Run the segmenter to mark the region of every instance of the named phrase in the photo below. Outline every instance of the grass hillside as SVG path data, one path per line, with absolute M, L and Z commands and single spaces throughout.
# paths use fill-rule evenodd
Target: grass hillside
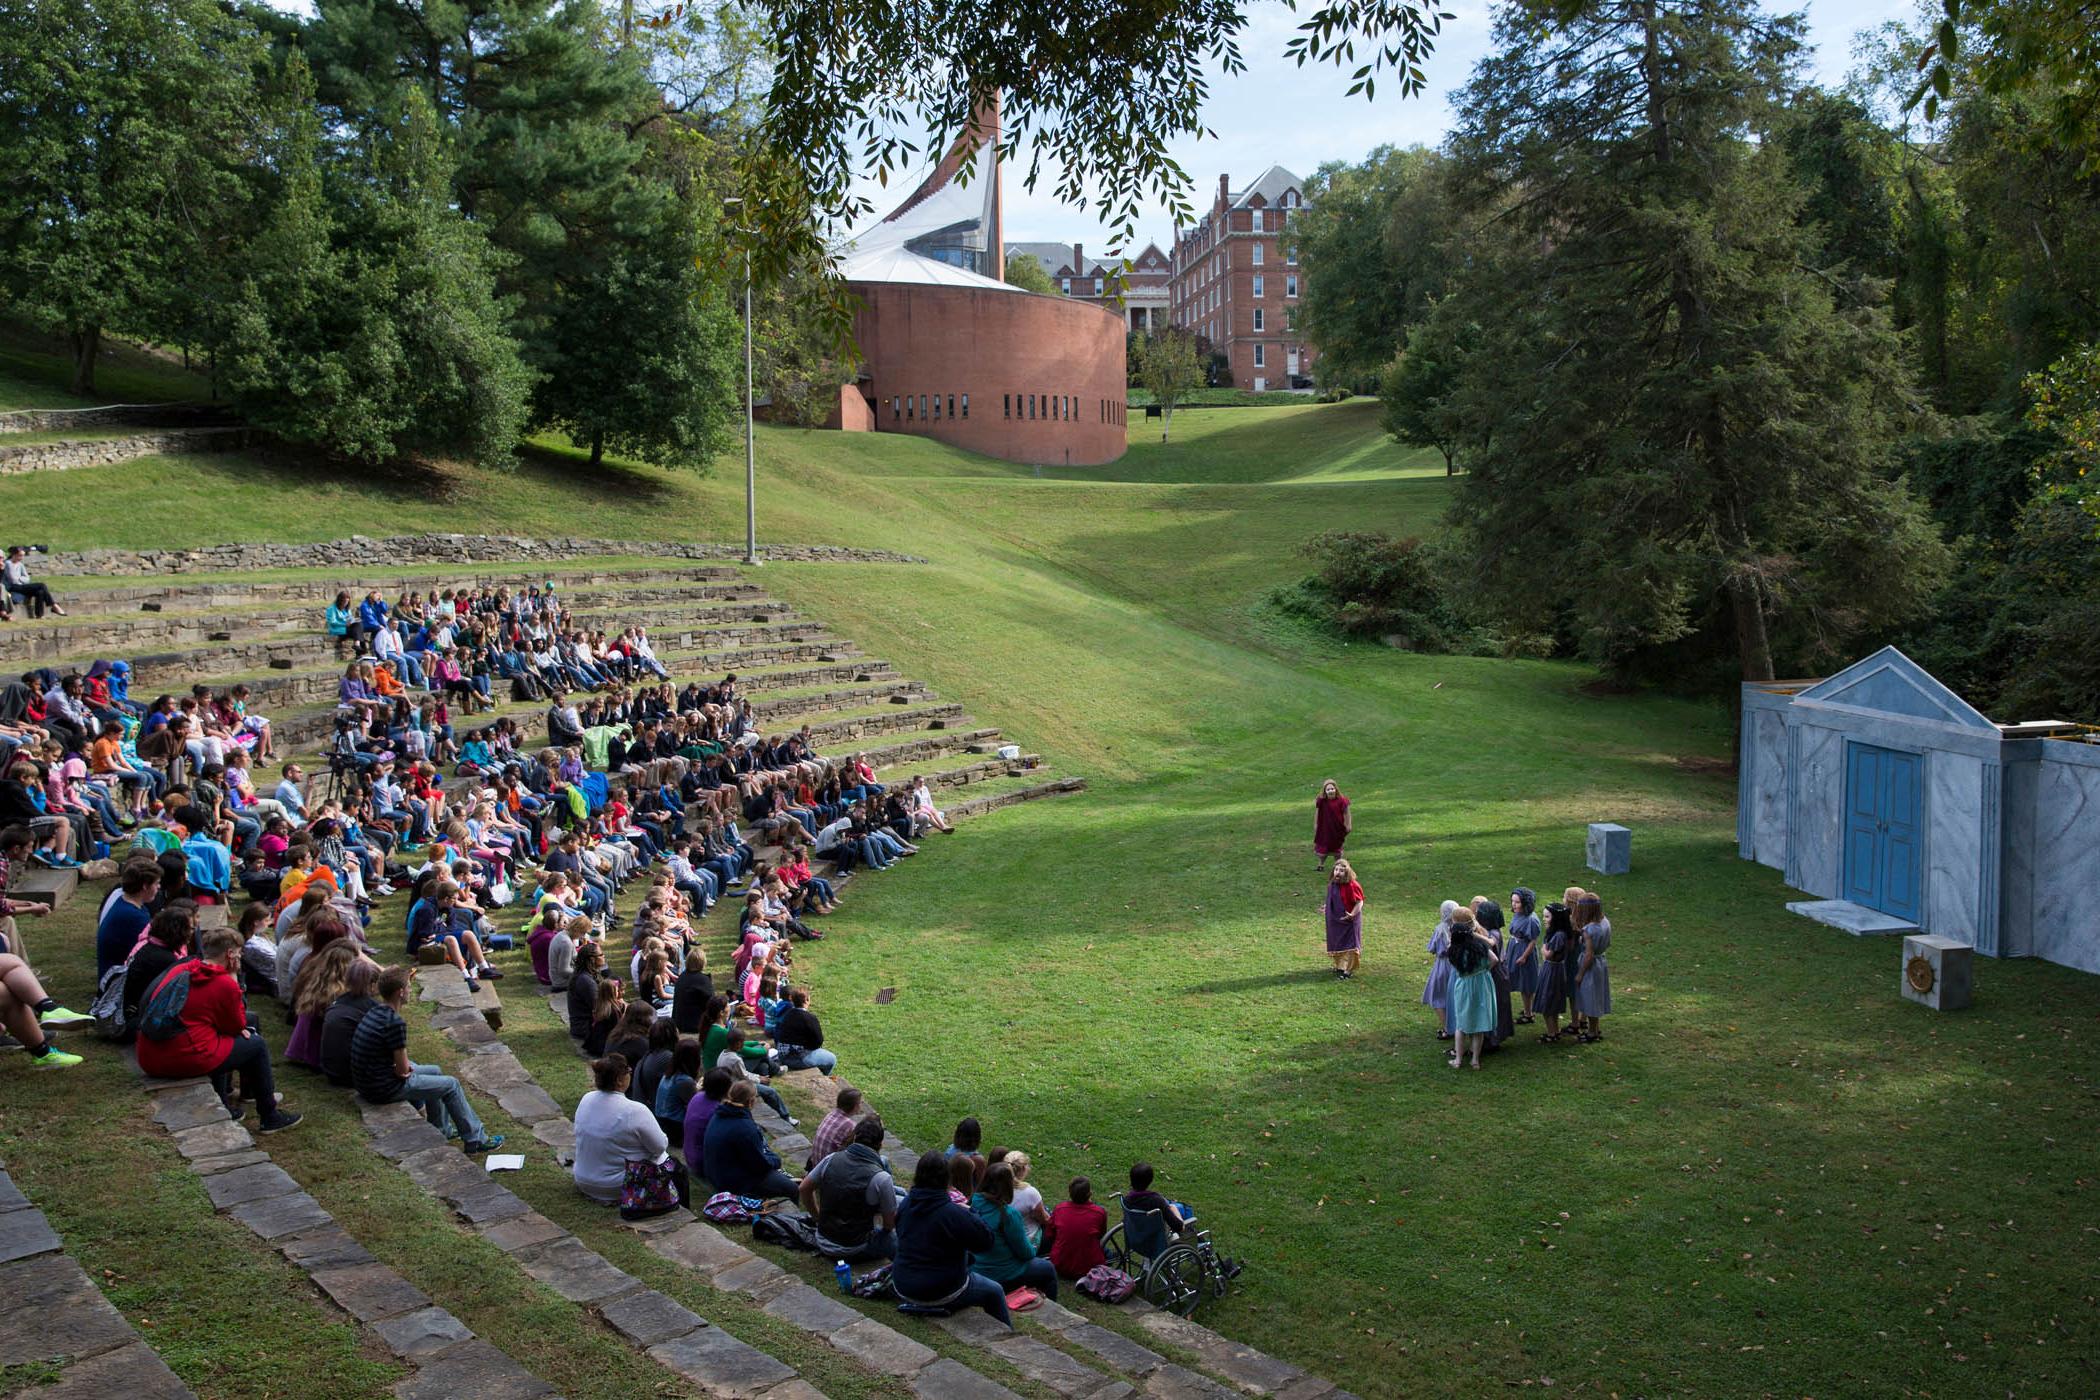
M 1447 491 L 1440 464 L 1379 437 L 1374 404 L 1182 411 L 1166 446 L 1134 422 L 1131 454 L 1105 469 L 1036 472 L 901 438 L 766 430 L 760 440 L 762 536 L 907 549 L 929 566 L 768 566 L 766 585 L 1095 785 L 976 824 L 894 874 L 857 880 L 834 937 L 804 959 L 832 1043 L 894 1128 L 924 1146 L 974 1112 L 994 1143 L 1029 1147 L 1049 1198 L 1082 1171 L 1104 1192 L 1141 1156 L 1251 1264 L 1240 1289 L 1203 1319 L 1367 1395 L 1495 1393 L 1531 1383 L 1601 1393 L 2067 1393 L 2095 1363 L 2089 1259 L 2099 1070 L 2087 977 L 2033 962 L 1985 963 L 1974 1010 L 1942 1019 L 1898 999 L 1895 950 L 1793 919 L 1777 874 L 1735 858 L 1726 712 L 1657 696 L 1596 697 L 1575 665 L 1422 657 L 1337 644 L 1266 621 L 1263 591 L 1303 571 L 1295 546 L 1322 528 L 1433 531 Z M 616 464 L 592 473 L 550 444 L 509 475 L 341 473 L 216 456 L 0 482 L 10 515 L 42 518 L 55 547 L 490 529 L 726 540 L 741 522 L 741 481 Z M 1478 1074 L 1448 1070 L 1418 997 L 1438 900 L 1582 883 L 1582 824 L 1603 818 L 1633 826 L 1635 873 L 1599 882 L 1617 934 L 1610 961 L 1618 1010 L 1599 1046 L 1539 1046 L 1526 1034 Z M 1345 986 L 1327 977 L 1309 841 L 1313 791 L 1331 775 L 1357 800 L 1353 857 L 1368 892 L 1366 972 Z

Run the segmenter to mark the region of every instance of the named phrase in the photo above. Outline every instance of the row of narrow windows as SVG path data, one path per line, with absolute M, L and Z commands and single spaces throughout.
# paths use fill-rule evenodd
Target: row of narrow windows
M 893 422 L 940 421 L 943 416 L 943 394 L 892 395 Z M 950 419 L 968 419 L 970 411 L 969 393 L 945 395 L 945 414 Z
M 971 414 L 969 393 L 947 394 L 893 395 L 891 399 L 892 418 L 895 423 L 940 421 L 944 418 L 967 420 Z M 1030 421 L 1077 421 L 1080 401 L 1075 395 L 1027 394 L 1010 393 L 1003 395 L 1003 418 Z M 1097 400 L 1099 422 L 1123 423 L 1124 405 L 1112 399 Z

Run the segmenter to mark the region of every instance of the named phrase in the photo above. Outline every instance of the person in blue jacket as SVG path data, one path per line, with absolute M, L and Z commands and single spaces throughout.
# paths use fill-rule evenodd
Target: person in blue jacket
M 1011 1327 L 1005 1287 L 972 1269 L 972 1256 L 992 1250 L 993 1234 L 982 1220 L 949 1197 L 949 1159 L 931 1152 L 918 1160 L 912 1188 L 899 1209 L 897 1220 L 897 1251 L 890 1280 L 900 1299 L 919 1307 L 953 1308 L 976 1307 Z
M 731 1084 L 727 1097 L 707 1124 L 702 1151 L 702 1172 L 716 1190 L 753 1198 L 796 1197 L 800 1184 L 781 1169 L 780 1158 L 768 1148 L 751 1112 L 757 1091 L 748 1079 L 740 1079 Z

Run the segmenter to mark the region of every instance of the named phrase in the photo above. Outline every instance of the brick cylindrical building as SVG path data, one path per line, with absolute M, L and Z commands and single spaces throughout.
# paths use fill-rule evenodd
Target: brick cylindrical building
M 840 426 L 920 434 L 1004 459 L 1031 464 L 1089 466 L 1113 461 L 1125 452 L 1126 349 L 1122 318 L 1097 304 L 1021 291 L 1005 282 L 997 139 L 998 106 L 995 98 L 980 109 L 930 175 L 897 210 L 841 247 L 838 269 L 861 303 L 854 334 L 864 363 L 860 381 L 842 388 Z
M 1120 317 L 1098 305 L 1006 287 L 857 281 L 848 286 L 862 301 L 855 334 L 867 368 L 858 386 L 868 402 L 876 432 L 914 432 L 1003 459 L 1034 464 L 1088 466 L 1114 461 L 1125 451 L 1125 338 Z

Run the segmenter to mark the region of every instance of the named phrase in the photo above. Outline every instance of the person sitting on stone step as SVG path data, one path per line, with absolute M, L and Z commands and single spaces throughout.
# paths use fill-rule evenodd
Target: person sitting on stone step
M 835 1260 L 852 1261 L 895 1258 L 896 1251 L 896 1215 L 901 1196 L 880 1151 L 885 1128 L 879 1115 L 870 1113 L 855 1124 L 851 1140 L 844 1148 L 827 1154 L 804 1178 L 798 1190 L 799 1202 L 816 1220 L 819 1252 Z

